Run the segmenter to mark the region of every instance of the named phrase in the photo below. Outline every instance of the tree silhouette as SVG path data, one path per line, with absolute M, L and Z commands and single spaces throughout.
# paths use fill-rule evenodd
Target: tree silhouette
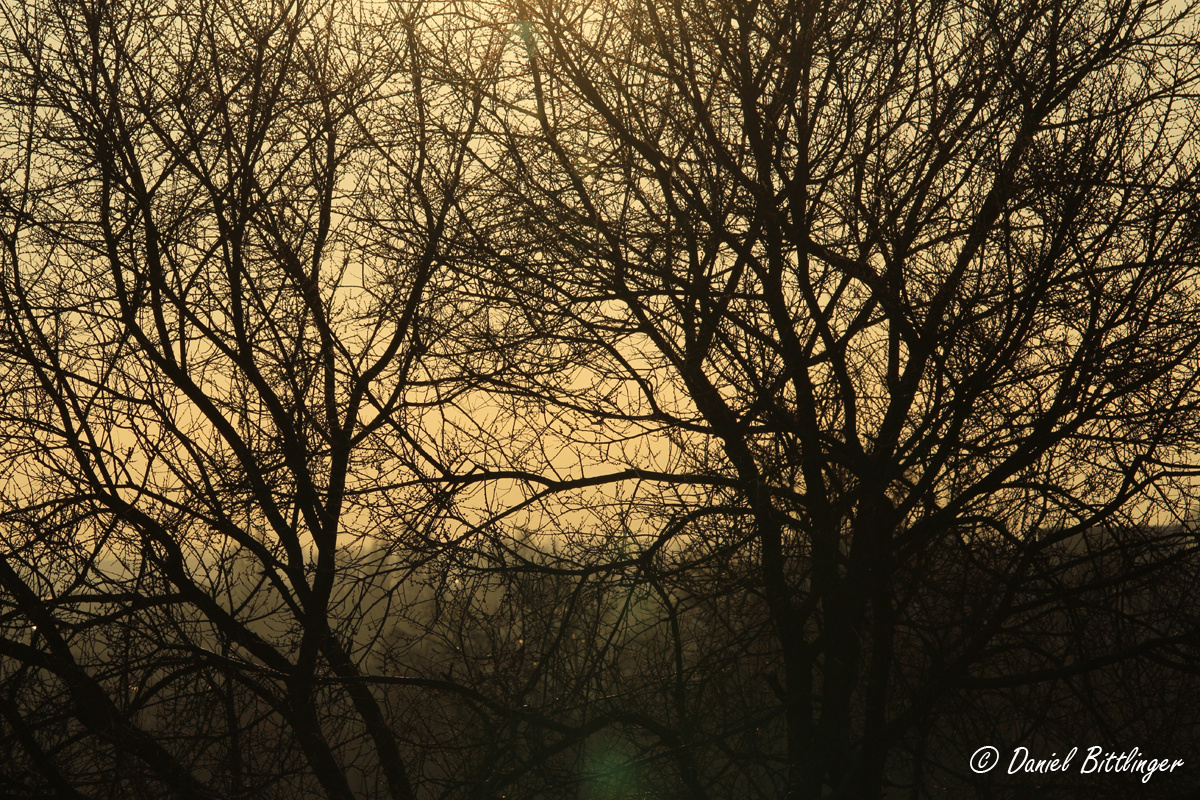
M 408 395 L 425 336 L 437 335 L 436 321 L 421 309 L 437 288 L 447 222 L 459 184 L 472 111 L 428 101 L 420 80 L 425 43 L 401 35 L 411 20 L 394 19 L 388 31 L 331 4 L 47 3 L 6 10 L 4 305 L 7 447 L 5 533 L 8 544 L 0 572 L 8 604 L 6 654 L 14 659 L 9 724 L 31 742 L 26 754 L 71 786 L 112 780 L 121 792 L 161 797 L 164 785 L 184 796 L 310 793 L 350 799 L 376 783 L 392 798 L 414 797 L 412 778 L 385 701 L 362 677 L 372 635 L 361 630 L 363 605 L 390 574 L 413 569 L 442 512 L 407 486 L 431 467 L 407 439 Z M 24 700 L 40 693 L 60 696 L 65 705 L 48 718 Z M 382 516 L 402 548 L 382 554 L 372 531 Z M 130 656 L 114 652 L 116 639 L 132 641 Z M 189 721 L 177 736 L 166 731 L 173 718 Z
M 1197 332 L 1194 111 L 1197 53 L 1187 10 L 1158 4 L 1055 3 L 1015 5 L 824 3 L 521 4 L 517 14 L 535 32 L 500 66 L 480 125 L 488 139 L 495 215 L 476 227 L 481 260 L 494 262 L 493 302 L 527 311 L 533 283 L 540 317 L 528 321 L 527 338 L 574 351 L 576 371 L 556 380 L 512 362 L 502 385 L 627 437 L 658 438 L 658 455 L 617 457 L 639 480 L 659 482 L 687 498 L 638 531 L 636 561 L 649 565 L 674 542 L 708 540 L 714 556 L 750 566 L 703 590 L 754 597 L 771 628 L 748 628 L 733 641 L 770 654 L 759 668 L 760 693 L 742 705 L 722 703 L 715 731 L 676 721 L 681 747 L 725 751 L 709 762 L 714 796 L 879 797 L 887 783 L 907 783 L 916 796 L 953 776 L 928 777 L 932 766 L 964 772 L 972 740 L 958 741 L 952 755 L 901 757 L 953 705 L 977 705 L 985 687 L 1042 687 L 1166 648 L 1187 660 L 1195 637 L 1154 586 L 1171 582 L 1188 596 L 1195 453 Z M 739 750 L 733 743 L 772 710 L 775 735 Z M 1085 691 L 1084 707 L 1113 709 L 1112 687 Z M 685 559 L 657 569 L 672 576 L 705 570 Z M 699 522 L 707 514 L 729 529 L 718 536 Z M 978 711 L 998 728 L 999 702 Z M 736 788 L 716 775 L 747 769 Z M 523 226 L 539 245 L 508 233 Z

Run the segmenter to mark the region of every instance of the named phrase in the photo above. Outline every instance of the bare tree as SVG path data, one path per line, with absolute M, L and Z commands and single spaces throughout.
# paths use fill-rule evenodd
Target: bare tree
M 1032 698 L 1064 697 L 1089 720 L 1128 712 L 1105 669 L 1131 663 L 1155 695 L 1159 715 L 1195 680 L 1146 664 L 1191 661 L 1197 643 L 1185 609 L 1165 600 L 1160 585 L 1195 598 L 1192 513 L 1196 468 L 1198 322 L 1195 92 L 1200 64 L 1190 9 L 1157 2 L 937 3 L 684 3 L 523 3 L 479 6 L 480 25 L 493 24 L 495 73 L 482 119 L 492 214 L 470 215 L 481 265 L 465 267 L 507 317 L 513 356 L 478 379 L 559 421 L 545 429 L 580 453 L 605 453 L 572 473 L 626 492 L 627 548 L 586 557 L 598 523 L 572 552 L 546 551 L 545 568 L 639 569 L 646 587 L 667 587 L 659 605 L 664 641 L 679 619 L 719 621 L 728 609 L 697 615 L 705 600 L 738 595 L 757 607 L 719 647 L 743 664 L 745 692 L 724 702 L 676 641 L 677 709 L 664 704 L 636 737 L 641 753 L 691 754 L 691 796 L 880 797 L 887 785 L 907 785 L 915 798 L 971 781 L 965 760 L 984 740 L 952 739 L 977 725 L 1027 743 Z M 572 488 L 551 463 L 527 478 L 530 493 Z M 555 352 L 564 364 L 546 373 L 534 352 Z M 684 581 L 708 577 L 684 602 Z M 634 510 L 661 492 L 657 510 Z M 580 530 L 566 524 L 556 543 Z
M 160 796 L 412 796 L 427 763 L 404 752 L 401 710 L 365 671 L 402 581 L 428 559 L 439 535 L 437 493 L 414 488 L 437 469 L 407 430 L 424 415 L 410 393 L 430 380 L 419 355 L 451 317 L 427 306 L 448 289 L 442 264 L 477 103 L 427 93 L 421 73 L 432 41 L 417 38 L 423 10 L 392 18 L 334 3 L 46 2 L 3 11 L 3 286 L 4 452 L 2 590 L 7 795 Z

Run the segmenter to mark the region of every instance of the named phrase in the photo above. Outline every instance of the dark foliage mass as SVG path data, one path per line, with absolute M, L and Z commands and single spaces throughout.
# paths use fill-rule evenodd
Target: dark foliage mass
M 1200 561 L 1194 527 L 1200 460 L 1200 45 L 1193 8 L 1156 0 L 844 0 L 351 3 L 345 0 L 32 0 L 0 9 L 0 796 L 15 798 L 308 798 L 645 800 L 1193 797 L 1200 784 Z M 1095 746 L 1185 762 L 1170 774 L 1053 772 L 1008 771 L 1016 747 L 1040 758 Z M 984 744 L 998 747 L 1004 763 L 977 775 L 968 760 Z

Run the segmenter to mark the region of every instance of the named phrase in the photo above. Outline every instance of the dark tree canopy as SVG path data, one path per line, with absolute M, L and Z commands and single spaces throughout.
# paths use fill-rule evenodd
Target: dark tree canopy
M 649 798 L 1124 797 L 1145 789 L 1141 774 L 973 774 L 967 759 L 985 743 L 1039 755 L 1091 744 L 1195 762 L 1200 574 L 1193 524 L 1200 444 L 1200 51 L 1194 8 L 1168 2 L 774 2 L 369 4 L 206 0 L 38 0 L 0 14 L 0 794 L 29 797 Z M 1191 797 L 1199 784 L 1194 765 L 1149 779 L 1156 797 Z

